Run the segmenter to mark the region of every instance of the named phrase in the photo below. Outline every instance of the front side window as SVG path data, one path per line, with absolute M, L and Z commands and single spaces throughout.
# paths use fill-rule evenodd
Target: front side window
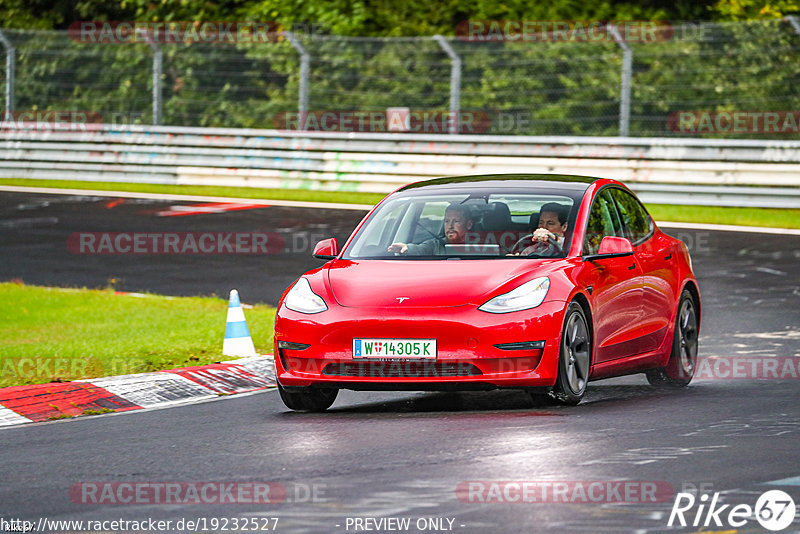
M 626 237 L 621 219 L 609 189 L 603 189 L 595 198 L 592 205 L 589 216 L 589 220 L 583 246 L 583 255 L 597 254 L 602 239 L 607 236 Z
M 631 193 L 619 188 L 613 188 L 611 191 L 617 207 L 628 237 L 634 245 L 646 240 L 651 234 L 653 230 L 653 226 L 652 219 L 637 199 Z
M 385 200 L 365 223 L 345 250 L 343 257 L 349 259 L 445 259 L 449 257 L 460 257 L 466 259 L 506 258 L 515 253 L 522 257 L 563 257 L 568 247 L 578 198 L 565 194 L 506 191 L 485 191 L 426 193 L 399 193 Z M 538 227 L 540 218 L 552 218 L 556 215 L 562 217 L 564 223 L 552 226 L 560 247 L 530 249 L 525 241 Z

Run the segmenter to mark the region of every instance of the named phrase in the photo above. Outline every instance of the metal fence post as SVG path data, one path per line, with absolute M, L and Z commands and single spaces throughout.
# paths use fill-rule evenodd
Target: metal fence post
M 434 38 L 449 57 L 451 61 L 450 105 L 450 115 L 448 123 L 448 128 L 449 134 L 455 135 L 459 133 L 460 113 L 460 90 L 462 66 L 462 60 L 442 35 L 435 35 Z
M 614 40 L 623 49 L 623 58 L 621 80 L 620 107 L 619 118 L 619 136 L 625 137 L 629 137 L 630 113 L 631 87 L 633 54 L 632 49 L 622 37 L 615 25 L 606 25 L 607 28 L 611 34 Z
M 145 40 L 153 52 L 152 81 L 153 86 L 152 105 L 153 125 L 160 125 L 162 120 L 162 82 L 163 60 L 163 52 L 157 44 L 150 33 L 140 30 Z
M 5 35 L 0 30 L 0 43 L 2 43 L 6 51 L 6 68 L 5 107 L 4 120 L 9 121 L 13 121 L 13 113 L 15 105 L 15 100 L 14 89 L 15 83 L 14 79 L 15 75 L 15 49 L 11 41 L 7 39 Z
M 309 97 L 309 87 L 308 82 L 310 70 L 310 55 L 305 48 L 294 35 L 291 31 L 286 31 L 284 34 L 290 43 L 300 56 L 300 71 L 298 103 L 298 111 L 300 119 L 299 128 L 304 130 L 307 118 Z
M 798 16 L 791 15 L 784 17 L 784 21 L 785 20 L 790 23 L 794 30 L 796 34 L 800 35 L 800 20 L 796 17 Z
M 162 81 L 163 59 L 163 51 L 154 43 L 149 43 L 154 52 L 153 65 L 153 102 L 152 106 L 153 110 L 153 123 L 156 125 L 160 125 L 162 121 Z

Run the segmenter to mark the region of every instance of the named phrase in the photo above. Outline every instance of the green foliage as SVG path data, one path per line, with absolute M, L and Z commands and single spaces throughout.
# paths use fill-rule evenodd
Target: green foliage
M 691 1 L 650 0 L 634 3 L 607 0 L 595 3 L 566 0 L 548 3 L 513 0 L 501 3 L 484 0 L 446 0 L 442 3 L 345 0 L 318 2 L 295 0 L 230 1 L 184 0 L 178 2 L 148 0 L 60 2 L 8 0 L 0 8 L 9 26 L 65 28 L 77 20 L 135 20 L 158 21 L 218 20 L 273 21 L 293 30 L 310 55 L 309 104 L 311 111 L 382 112 L 389 107 L 407 107 L 434 117 L 447 112 L 450 104 L 450 58 L 430 36 L 434 33 L 453 36 L 460 22 L 471 20 L 675 20 L 714 17 L 724 19 L 760 18 L 769 20 L 739 23 L 671 25 L 676 32 L 655 43 L 631 43 L 634 57 L 631 102 L 631 136 L 676 136 L 667 119 L 677 111 L 794 110 L 800 105 L 798 48 L 800 38 L 781 16 L 797 11 L 798 0 L 720 0 L 710 8 Z M 449 38 L 462 60 L 461 109 L 479 119 L 480 127 L 463 133 L 550 135 L 618 135 L 619 127 L 622 50 L 608 39 L 598 42 L 470 42 Z M 299 52 L 282 36 L 265 43 L 159 44 L 164 56 L 162 78 L 162 124 L 186 126 L 276 128 L 296 127 L 285 115 L 297 112 L 300 83 Z M 16 110 L 88 110 L 100 113 L 105 123 L 152 123 L 153 50 L 146 44 L 100 44 L 79 42 L 65 33 L 4 31 L 16 46 Z M 424 133 L 442 132 L 431 125 Z
M 800 12 L 800 4 L 795 0 L 779 0 L 775 1 L 765 0 L 718 0 L 713 7 L 713 11 L 717 14 L 717 20 L 736 20 L 775 19 Z
M 796 81 L 800 75 L 800 65 L 796 60 L 800 38 L 786 22 L 774 21 L 688 26 L 676 32 L 675 38 L 656 47 L 649 45 L 634 46 L 634 68 L 631 135 L 676 135 L 668 126 L 663 117 L 680 110 L 734 111 L 795 110 L 800 104 L 800 94 L 796 88 Z M 711 137 L 742 137 L 742 133 L 730 134 L 704 135 Z M 797 133 L 783 137 L 797 138 Z M 775 134 L 763 137 L 782 137 Z

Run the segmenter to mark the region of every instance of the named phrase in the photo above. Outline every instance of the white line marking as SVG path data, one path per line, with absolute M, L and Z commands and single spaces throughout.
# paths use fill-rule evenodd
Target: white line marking
M 190 401 L 217 396 L 215 392 L 186 378 L 173 373 L 147 373 L 90 379 L 84 381 L 103 388 L 115 395 L 144 408 L 151 408 L 157 406 Z
M 67 424 L 107 417 L 116 417 L 134 414 L 143 414 L 161 410 L 207 403 L 239 398 L 277 390 L 277 388 L 267 388 L 261 390 L 239 393 L 233 395 L 217 396 L 206 398 L 200 398 L 184 403 L 177 403 L 160 405 L 150 408 L 107 413 L 89 416 L 87 415 L 62 419 L 37 422 L 33 422 L 23 426 L 28 427 L 55 424 Z
M 205 402 L 220 398 L 218 390 L 208 384 L 201 384 L 168 370 L 169 371 L 114 376 L 81 380 L 75 382 L 89 383 L 102 388 L 143 408 L 142 410 L 131 410 L 131 412 L 141 412 L 170 407 Z M 237 377 L 238 385 L 234 385 L 235 391 L 230 391 L 223 397 L 248 395 L 275 388 L 275 375 L 274 360 L 271 353 L 259 356 L 221 362 L 235 366 L 227 370 L 215 370 L 205 366 L 198 367 L 198 372 L 204 371 L 214 379 L 213 373 L 222 374 Z M 0 405 L 0 427 L 32 423 L 30 419 L 19 415 Z M 73 421 L 84 417 L 78 417 L 56 421 L 61 422 Z M 117 415 L 129 412 L 115 412 L 107 415 Z M 205 382 L 209 382 L 209 377 L 205 376 Z M 54 421 L 45 421 L 39 423 L 49 423 Z
M 770 274 L 782 276 L 786 276 L 788 274 L 785 272 L 765 267 L 756 267 L 756 271 L 762 272 Z
M 268 206 L 281 206 L 338 209 L 366 211 L 370 210 L 374 207 L 370 205 L 335 203 L 261 199 L 226 197 L 167 194 L 83 189 L 67 189 L 40 187 L 10 186 L 0 185 L 0 191 L 11 192 L 49 194 L 110 197 L 133 198 L 158 200 L 207 202 L 223 202 L 253 204 Z
M 32 422 L 28 418 L 18 414 L 12 410 L 3 406 L 0 406 L 0 426 L 8 426 L 22 424 Z
M 766 482 L 764 484 L 772 485 L 795 486 L 800 486 L 800 476 L 795 476 L 797 477 L 793 477 L 782 479 Z
M 207 202 L 236 202 L 256 204 L 268 206 L 281 206 L 338 209 L 364 211 L 371 210 L 374 206 L 370 205 L 338 203 L 313 202 L 226 197 L 126 192 L 83 189 L 61 189 L 41 187 L 11 186 L 0 185 L 0 191 L 13 192 L 70 195 L 114 197 L 165 200 Z M 663 221 L 657 222 L 658 227 L 757 233 L 792 235 L 800 235 L 800 229 L 792 229 L 696 223 Z
M 800 229 L 790 229 L 746 226 L 730 225 L 709 224 L 701 223 L 675 222 L 657 222 L 656 223 L 659 227 L 672 228 L 678 228 L 702 230 L 727 231 L 736 232 L 762 233 L 769 234 L 794 235 L 800 235 Z

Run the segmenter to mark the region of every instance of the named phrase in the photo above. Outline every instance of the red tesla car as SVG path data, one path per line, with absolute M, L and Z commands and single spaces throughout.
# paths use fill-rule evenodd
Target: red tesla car
M 660 231 L 640 201 L 620 182 L 609 179 L 556 175 L 486 175 L 434 179 L 408 185 L 385 197 L 364 219 L 341 249 L 334 238 L 317 243 L 313 256 L 329 261 L 301 276 L 280 298 L 274 333 L 278 388 L 282 399 L 289 409 L 317 411 L 328 409 L 340 390 L 450 390 L 516 388 L 547 394 L 558 403 L 579 404 L 590 380 L 643 372 L 653 386 L 685 387 L 694 376 L 700 319 L 700 295 L 686 245 Z

